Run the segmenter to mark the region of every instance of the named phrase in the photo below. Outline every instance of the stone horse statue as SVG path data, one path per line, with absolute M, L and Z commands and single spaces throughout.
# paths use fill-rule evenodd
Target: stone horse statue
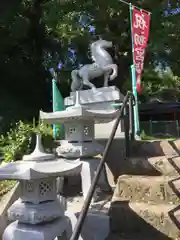
M 111 56 L 107 51 L 106 49 L 108 48 L 112 48 L 112 42 L 111 42 L 104 40 L 99 40 L 94 42 L 90 45 L 91 57 L 93 62 L 94 63 L 85 65 L 79 69 L 76 69 L 71 72 L 71 76 L 72 80 L 71 89 L 73 91 L 81 90 L 83 87 L 83 85 L 89 86 L 92 89 L 96 89 L 96 87 L 90 81 L 95 78 L 104 75 L 104 87 L 108 87 L 108 81 L 110 80 L 114 80 L 117 76 L 118 69 L 117 65 L 113 63 L 113 60 Z

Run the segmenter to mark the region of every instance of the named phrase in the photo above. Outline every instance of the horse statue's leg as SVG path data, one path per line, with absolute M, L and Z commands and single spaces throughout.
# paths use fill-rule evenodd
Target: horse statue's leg
M 109 76 L 109 80 L 113 80 L 117 77 L 118 73 L 118 66 L 115 64 L 110 64 L 104 67 L 103 68 L 105 72 L 113 71 L 111 72 L 113 73 Z
M 108 87 L 108 83 L 110 76 L 110 71 L 106 71 L 104 75 L 104 87 Z
M 83 84 L 90 87 L 92 89 L 96 89 L 95 85 L 90 82 L 89 79 L 88 74 L 84 74 L 82 77 L 83 81 Z
M 71 73 L 72 82 L 71 85 L 71 91 L 73 92 L 79 90 L 81 90 L 83 86 L 82 81 L 83 80 L 79 77 L 78 73 L 79 75 L 79 70 L 73 70 Z

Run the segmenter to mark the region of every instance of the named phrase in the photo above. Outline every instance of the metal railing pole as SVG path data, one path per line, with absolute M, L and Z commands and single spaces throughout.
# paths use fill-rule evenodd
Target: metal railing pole
M 128 108 L 127 104 L 124 109 L 124 122 L 125 138 L 125 152 L 126 150 L 125 154 L 126 158 L 128 158 L 130 154 L 130 149 L 129 142 L 130 144 L 130 140 L 129 136 L 130 138 L 129 127 L 129 115 L 127 110 Z
M 124 99 L 123 103 L 120 109 L 119 114 L 116 120 L 112 130 L 111 134 L 105 147 L 105 149 L 101 160 L 97 168 L 97 170 L 95 176 L 92 181 L 92 184 L 88 192 L 87 196 L 83 205 L 82 210 L 76 224 L 75 228 L 71 237 L 70 240 L 78 240 L 79 236 L 81 232 L 82 227 L 86 216 L 92 199 L 95 189 L 105 162 L 111 145 L 120 121 L 125 107 L 129 99 L 132 95 L 132 93 L 128 92 Z
M 134 140 L 134 129 L 133 120 L 134 122 L 133 113 L 133 105 L 131 97 L 129 100 L 129 128 L 130 136 L 130 140 Z

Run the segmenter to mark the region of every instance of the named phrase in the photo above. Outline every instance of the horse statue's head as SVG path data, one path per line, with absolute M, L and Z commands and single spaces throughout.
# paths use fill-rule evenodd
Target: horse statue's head
M 92 43 L 91 44 L 90 46 L 91 50 L 94 50 L 98 47 L 105 48 L 103 49 L 112 48 L 113 45 L 111 41 L 106 41 L 108 40 L 99 39 L 101 40 L 98 40 Z

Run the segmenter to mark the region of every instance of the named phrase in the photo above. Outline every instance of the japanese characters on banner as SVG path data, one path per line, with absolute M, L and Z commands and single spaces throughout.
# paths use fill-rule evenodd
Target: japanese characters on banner
M 134 7 L 133 6 L 132 12 L 133 10 L 132 27 L 132 31 L 134 46 L 134 63 L 136 71 L 136 79 L 137 83 L 136 84 L 137 92 L 141 93 L 142 90 L 141 85 L 141 76 L 143 69 L 145 53 L 145 51 L 147 44 L 149 36 L 150 18 L 150 14 L 142 10 L 139 10 Z

